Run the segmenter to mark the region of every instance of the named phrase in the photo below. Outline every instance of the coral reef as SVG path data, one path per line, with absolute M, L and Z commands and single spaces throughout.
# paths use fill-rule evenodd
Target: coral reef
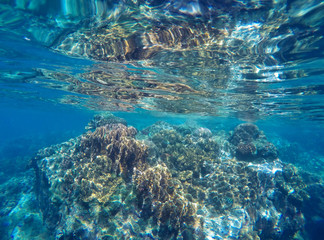
M 189 235 L 195 238 L 243 238 L 247 239 L 261 237 L 261 239 L 289 239 L 303 226 L 303 218 L 300 214 L 300 204 L 309 196 L 304 192 L 305 185 L 297 174 L 295 169 L 290 171 L 290 168 L 285 166 L 278 160 L 256 164 L 252 164 L 245 161 L 238 161 L 225 156 L 222 152 L 226 151 L 228 145 L 240 144 L 244 143 L 253 145 L 248 150 L 252 157 L 268 157 L 263 149 L 270 144 L 255 125 L 239 125 L 231 136 L 229 144 L 221 143 L 219 136 L 215 135 L 208 129 L 199 127 L 190 127 L 185 125 L 175 126 L 161 122 L 141 131 L 156 147 L 156 158 L 165 164 L 174 178 L 178 181 L 183 196 L 192 204 L 197 205 L 193 220 L 194 231 Z M 151 192 L 144 194 L 155 198 L 155 194 Z M 235 156 L 237 157 L 239 149 L 236 149 Z M 260 153 L 255 153 L 256 149 Z M 159 189 L 164 188 L 159 185 Z M 293 217 L 294 221 L 289 220 Z M 150 179 L 149 175 L 146 179 Z
M 107 168 L 106 171 L 118 175 L 121 173 L 125 178 L 131 178 L 133 169 L 135 166 L 139 167 L 145 159 L 147 154 L 146 146 L 140 142 L 135 140 L 134 137 L 138 131 L 135 128 L 126 126 L 121 124 L 112 124 L 97 128 L 94 133 L 90 132 L 81 138 L 80 144 L 77 148 L 77 152 L 84 154 L 79 161 L 83 165 L 90 159 L 90 163 L 94 163 L 94 167 L 99 166 Z
M 109 223 L 109 219 L 114 217 L 121 209 L 125 200 L 132 190 L 128 185 L 131 180 L 134 168 L 141 169 L 146 157 L 146 148 L 141 142 L 134 139 L 136 131 L 133 127 L 127 127 L 121 124 L 115 124 L 99 127 L 93 132 L 89 132 L 76 139 L 73 139 L 68 142 L 41 151 L 35 160 L 36 170 L 38 173 L 38 188 L 40 200 L 42 204 L 47 224 L 51 229 L 55 229 L 56 237 L 63 236 L 72 236 L 79 232 L 77 235 L 84 237 L 92 237 L 95 232 L 101 230 L 98 236 L 103 237 L 105 233 L 102 229 L 113 228 Z
M 275 160 L 278 156 L 278 152 L 276 148 L 273 144 L 269 142 L 263 132 L 259 130 L 259 129 L 256 125 L 249 123 L 244 123 L 236 127 L 234 131 L 230 136 L 229 141 L 233 146 L 233 150 L 237 159 L 244 161 L 260 161 L 261 159 L 270 160 Z
M 135 185 L 137 197 L 137 203 L 140 210 L 141 218 L 145 221 L 149 223 L 152 227 L 157 226 L 157 234 L 160 239 L 171 239 L 177 237 L 180 231 L 186 231 L 186 234 L 194 235 L 193 229 L 186 226 L 193 226 L 200 220 L 195 217 L 196 208 L 194 204 L 186 199 L 182 190 L 182 186 L 179 181 L 172 177 L 166 166 L 159 165 L 147 169 L 143 172 L 138 172 L 135 177 Z
M 173 174 L 184 171 L 191 171 L 193 175 L 200 176 L 206 170 L 203 166 L 203 163 L 208 159 L 212 161 L 212 159 L 217 159 L 219 154 L 220 148 L 215 138 L 212 137 L 210 130 L 202 128 L 197 129 L 186 126 L 177 126 L 173 127 L 165 123 L 162 123 L 163 128 L 159 131 L 159 127 L 154 125 L 150 127 L 150 130 L 144 129 L 144 132 L 150 131 L 150 135 L 149 139 L 153 142 L 158 150 L 158 156 L 166 164 Z M 203 137 L 199 135 L 205 135 Z M 161 124 L 159 123 L 155 125 Z
M 127 122 L 124 119 L 117 117 L 110 113 L 104 113 L 96 115 L 95 115 L 93 119 L 90 121 L 86 127 L 87 130 L 94 130 L 99 127 L 107 125 L 116 124 L 118 124 L 119 123 L 124 125 L 127 126 Z
M 37 184 L 36 191 L 47 227 L 53 232 L 56 239 L 235 239 L 293 239 L 294 235 L 303 229 L 304 223 L 303 210 L 310 197 L 307 185 L 302 179 L 297 169 L 274 158 L 276 150 L 266 139 L 264 135 L 255 125 L 249 124 L 239 125 L 228 139 L 223 133 L 215 133 L 206 128 L 186 124 L 177 126 L 163 122 L 159 122 L 137 133 L 136 129 L 122 124 L 108 121 L 106 125 L 99 124 L 96 129 L 70 141 L 41 150 L 31 163 L 36 171 Z M 254 161 L 260 158 L 272 161 Z

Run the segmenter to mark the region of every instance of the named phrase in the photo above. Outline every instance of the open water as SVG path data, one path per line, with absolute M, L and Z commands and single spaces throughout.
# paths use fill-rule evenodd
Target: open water
M 0 239 L 283 239 L 324 239 L 324 39 L 324 3 L 319 0 L 222 0 L 218 1 L 204 0 L 67 0 L 61 1 L 39 0 L 0 0 Z

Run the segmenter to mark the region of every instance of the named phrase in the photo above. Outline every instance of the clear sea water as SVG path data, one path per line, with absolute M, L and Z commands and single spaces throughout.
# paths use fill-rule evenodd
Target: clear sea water
M 231 132 L 239 123 L 252 123 L 258 126 L 278 149 L 280 161 L 292 164 L 321 178 L 324 174 L 324 8 L 322 0 L 292 0 L 265 1 L 239 0 L 214 1 L 204 0 L 122 0 L 91 0 L 87 1 L 75 0 L 56 1 L 44 0 L 0 0 L 0 182 L 4 190 L 10 181 L 17 181 L 17 177 L 32 175 L 26 167 L 38 150 L 51 145 L 61 143 L 86 132 L 85 127 L 95 114 L 109 112 L 124 119 L 139 131 L 161 120 L 175 125 L 193 123 L 216 132 L 222 131 Z M 11 221 L 9 207 L 1 204 L 1 233 L 4 239 L 39 239 L 21 237 L 11 224 L 22 224 L 18 221 Z M 311 219 L 320 227 L 308 228 L 308 232 L 298 239 L 321 239 L 324 213 Z M 1 193 L 1 199 L 8 201 L 12 193 Z M 11 198 L 19 195 L 16 191 Z

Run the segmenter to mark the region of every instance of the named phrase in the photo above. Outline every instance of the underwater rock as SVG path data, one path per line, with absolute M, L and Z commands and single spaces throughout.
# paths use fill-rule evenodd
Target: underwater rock
M 186 199 L 183 194 L 181 183 L 175 179 L 173 179 L 170 173 L 165 165 L 158 165 L 152 168 L 149 168 L 142 172 L 138 172 L 135 177 L 135 183 L 138 205 L 141 210 L 141 216 L 146 222 L 150 222 L 154 225 L 158 225 L 158 233 L 159 239 L 171 239 L 175 237 L 180 233 L 184 231 L 188 234 L 193 235 L 193 230 L 187 227 L 195 224 L 198 220 L 195 216 L 196 209 L 194 204 Z
M 237 126 L 234 131 L 229 140 L 233 145 L 237 145 L 242 142 L 251 142 L 254 140 L 258 139 L 260 135 L 260 131 L 256 125 L 248 123 L 244 123 Z
M 93 233 L 99 231 L 99 237 L 104 237 L 104 232 L 97 230 L 108 227 L 115 222 L 113 220 L 110 224 L 106 222 L 119 214 L 123 211 L 127 211 L 122 203 L 131 194 L 131 189 L 127 185 L 131 180 L 134 168 L 140 169 L 143 167 L 147 152 L 146 148 L 140 141 L 133 139 L 137 131 L 132 127 L 127 127 L 121 124 L 114 124 L 100 127 L 93 132 L 89 132 L 77 138 L 50 148 L 54 149 L 54 154 L 41 158 L 42 150 L 37 159 L 36 171 L 39 172 L 37 182 L 39 188 L 38 192 L 41 204 L 43 208 L 45 220 L 49 228 L 55 231 L 55 237 L 67 237 L 76 235 L 82 238 L 91 237 Z
M 305 184 L 296 169 L 277 160 L 265 162 L 238 161 L 222 154 L 227 148 L 222 142 L 226 142 L 226 135 L 215 136 L 210 130 L 197 127 L 190 127 L 185 125 L 175 126 L 161 121 L 142 131 L 140 135 L 141 140 L 136 139 L 137 130 L 119 123 L 101 126 L 90 132 L 69 141 L 40 151 L 33 164 L 36 171 L 37 185 L 36 191 L 47 227 L 52 231 L 56 239 L 207 239 L 291 239 L 304 225 L 302 211 L 309 195 Z M 242 144 L 253 143 L 256 149 L 262 149 L 258 144 L 263 135 L 254 125 L 239 130 L 233 139 L 240 139 L 236 147 Z M 245 154 L 255 154 L 252 146 Z
M 236 150 L 236 157 L 241 160 L 247 160 L 252 159 L 256 157 L 256 148 L 254 144 L 249 142 L 250 143 L 239 143 Z
M 140 134 L 143 135 L 142 138 L 149 137 L 158 133 L 163 130 L 169 130 L 173 129 L 173 126 L 170 124 L 166 122 L 162 121 L 159 121 L 154 124 L 149 126 L 141 131 Z
M 208 129 L 206 128 L 200 127 L 194 131 L 193 134 L 194 136 L 206 138 L 206 137 L 210 137 L 212 136 L 212 132 Z
M 259 161 L 263 159 L 268 160 L 275 160 L 278 156 L 278 152 L 276 148 L 273 144 L 269 142 L 263 132 L 259 130 L 259 129 L 256 125 L 249 123 L 245 123 L 237 126 L 234 131 L 231 135 L 228 141 L 232 144 L 235 157 L 239 160 L 244 161 Z
M 99 114 L 94 116 L 94 118 L 90 121 L 86 127 L 87 130 L 93 130 L 97 128 L 102 126 L 114 124 L 118 124 L 119 123 L 124 125 L 127 126 L 127 122 L 124 119 L 117 117 L 110 113 L 105 113 L 103 114 Z
M 189 170 L 193 172 L 193 177 L 196 178 L 207 173 L 203 171 L 207 169 L 202 166 L 206 160 L 211 161 L 216 160 L 220 152 L 220 147 L 210 130 L 206 128 L 202 130 L 184 125 L 176 126 L 172 126 L 163 122 L 160 122 L 153 125 L 148 129 L 144 129 L 145 133 L 147 131 L 151 133 L 145 137 L 154 143 L 157 149 L 157 157 L 164 161 L 164 162 L 173 174 L 177 175 L 177 171 L 185 171 Z M 205 132 L 201 137 L 199 132 Z
M 302 190 L 304 186 L 300 178 L 286 176 L 286 188 L 294 188 L 298 194 L 288 194 L 284 188 L 276 189 L 282 182 L 281 170 L 287 175 L 281 164 L 277 161 L 255 165 L 226 158 L 220 159 L 221 153 L 226 145 L 221 145 L 219 139 L 209 134 L 199 134 L 200 128 L 189 129 L 183 126 L 179 127 L 163 123 L 158 123 L 145 130 L 146 135 L 156 146 L 157 154 L 167 167 L 174 178 L 178 180 L 182 194 L 192 203 L 198 203 L 195 219 L 199 219 L 200 215 L 204 216 L 200 224 L 203 230 L 204 239 L 208 238 L 252 238 L 257 238 L 258 234 L 254 229 L 260 229 L 259 236 L 263 228 L 269 229 L 263 232 L 263 236 L 279 239 L 289 239 L 295 233 L 302 228 L 302 215 L 300 215 L 300 202 L 304 201 L 305 197 Z M 251 149 L 241 154 L 245 157 L 252 157 L 267 156 L 261 150 L 271 144 L 262 140 L 266 138 L 254 124 L 239 130 L 236 136 L 240 141 L 238 145 L 243 144 L 242 139 L 247 144 L 251 143 Z M 288 202 L 279 209 L 278 204 L 282 201 Z M 295 221 L 288 220 L 294 215 Z M 259 156 L 254 155 L 259 148 Z M 288 217 L 280 217 L 285 213 Z M 155 195 L 147 192 L 148 196 Z M 154 134 L 149 133 L 151 128 Z M 238 209 L 243 209 L 239 214 Z M 256 140 L 254 145 L 252 140 Z M 225 221 L 224 216 L 228 216 Z
M 90 132 L 82 136 L 80 144 L 76 150 L 81 153 L 86 157 L 90 158 L 92 162 L 97 162 L 100 164 L 104 164 L 101 162 L 108 162 L 107 170 L 118 175 L 121 173 L 124 178 L 131 178 L 133 169 L 135 166 L 139 167 L 147 156 L 147 148 L 141 142 L 133 139 L 137 132 L 136 128 L 126 126 L 121 124 L 112 124 L 97 128 L 93 133 Z

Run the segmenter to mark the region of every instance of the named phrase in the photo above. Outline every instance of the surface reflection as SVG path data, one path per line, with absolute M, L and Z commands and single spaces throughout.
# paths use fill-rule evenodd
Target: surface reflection
M 285 115 L 293 118 L 304 112 L 306 118 L 316 115 L 317 120 L 323 118 L 321 104 L 323 93 L 323 72 L 322 67 L 323 51 L 317 51 L 323 48 L 322 28 L 323 22 L 320 16 L 323 12 L 322 1 L 281 1 L 171 1 L 81 1 L 68 0 L 59 2 L 45 1 L 19 1 L 0 4 L 2 10 L 0 16 L 2 30 L 9 31 L 29 42 L 42 45 L 58 54 L 92 60 L 92 64 L 82 68 L 70 66 L 60 66 L 56 68 L 44 66 L 34 66 L 24 72 L 3 70 L 1 74 L 6 82 L 17 81 L 40 84 L 48 88 L 63 90 L 66 94 L 59 102 L 77 104 L 100 110 L 122 110 L 129 111 L 139 108 L 178 113 L 197 113 L 203 115 L 239 115 L 246 119 L 255 119 L 270 115 Z M 4 59 L 14 53 L 23 54 L 22 50 L 15 52 L 4 48 L 1 52 Z M 316 96 L 309 102 L 307 96 Z

